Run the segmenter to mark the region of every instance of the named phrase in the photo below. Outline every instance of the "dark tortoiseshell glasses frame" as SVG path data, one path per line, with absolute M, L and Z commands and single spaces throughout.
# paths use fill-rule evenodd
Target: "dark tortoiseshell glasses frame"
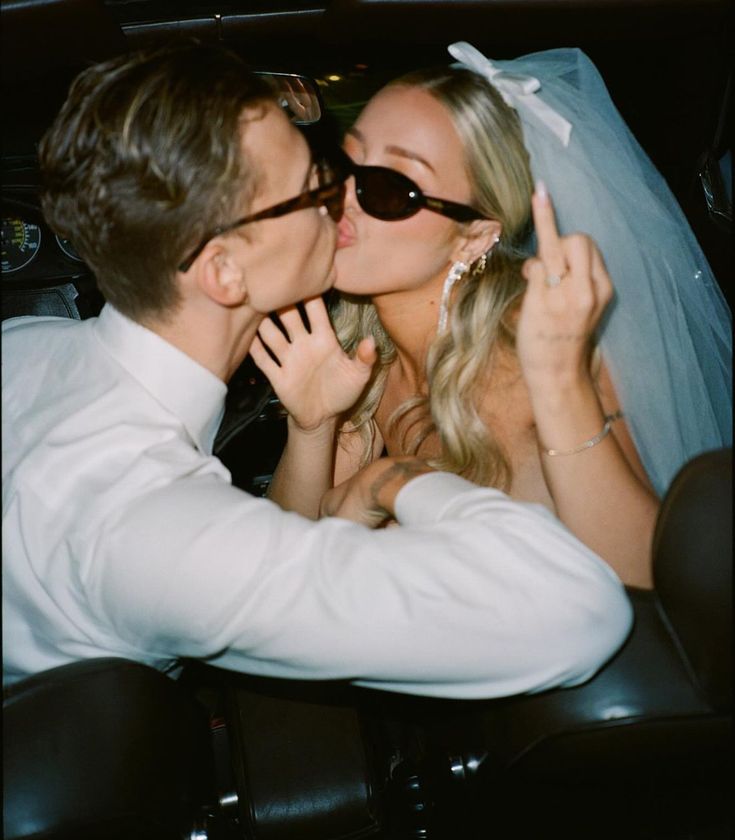
M 281 217 L 303 209 L 324 206 L 333 220 L 337 221 L 342 216 L 345 188 L 344 181 L 350 174 L 340 168 L 335 168 L 325 156 L 316 162 L 320 186 L 252 214 L 243 217 L 225 225 L 220 226 L 209 232 L 178 266 L 179 271 L 186 273 L 209 242 L 215 237 L 229 232 L 246 224 L 268 219 Z

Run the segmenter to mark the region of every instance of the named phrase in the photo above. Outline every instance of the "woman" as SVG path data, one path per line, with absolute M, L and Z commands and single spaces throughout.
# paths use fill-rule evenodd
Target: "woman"
M 666 187 L 617 114 L 594 67 L 579 50 L 557 50 L 494 65 L 465 43 L 449 49 L 465 66 L 413 74 L 391 83 L 370 101 L 344 142 L 353 165 L 340 232 L 336 287 L 343 293 L 333 318 L 345 352 L 337 346 L 319 299 L 306 303 L 312 331 L 308 333 L 296 311 L 280 313 L 288 340 L 268 321 L 259 330 L 279 365 L 256 343 L 252 353 L 290 412 L 288 442 L 270 495 L 285 506 L 316 516 L 320 494 L 386 448 L 389 454 L 416 453 L 479 482 L 499 486 L 515 498 L 539 502 L 552 509 L 573 532 L 606 559 L 627 585 L 651 586 L 650 544 L 660 496 L 681 464 L 698 451 L 726 444 L 730 430 L 729 313 L 687 224 Z M 523 263 L 531 206 L 537 238 L 537 256 Z M 558 236 L 548 192 L 553 196 L 562 232 L 583 231 L 589 235 Z M 316 382 L 321 383 L 321 398 L 306 401 Z M 546 182 L 532 198 L 532 175 Z M 376 339 L 379 361 L 371 375 L 374 351 L 369 335 Z M 612 290 L 605 263 L 615 281 L 615 300 L 609 308 Z M 387 168 L 415 182 L 409 186 Z M 339 446 L 332 446 L 339 425 Z

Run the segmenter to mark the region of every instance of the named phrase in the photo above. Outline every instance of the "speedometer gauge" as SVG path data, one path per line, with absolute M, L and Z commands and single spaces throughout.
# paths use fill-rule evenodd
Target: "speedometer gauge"
M 75 261 L 82 262 L 82 259 L 77 252 L 69 240 L 56 235 L 55 238 L 60 248 L 66 256 Z
M 36 256 L 40 248 L 41 240 L 41 231 L 38 225 L 13 217 L 3 217 L 2 222 L 2 273 L 11 273 L 26 267 Z

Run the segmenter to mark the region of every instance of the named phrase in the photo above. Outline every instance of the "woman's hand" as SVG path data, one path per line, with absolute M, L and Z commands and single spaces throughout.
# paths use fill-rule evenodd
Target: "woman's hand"
M 592 336 L 606 306 L 612 298 L 613 288 L 601 255 L 595 243 L 583 233 L 560 237 L 557 231 L 552 204 L 544 188 L 541 184 L 533 196 L 532 209 L 538 244 L 537 257 L 526 260 L 522 272 L 528 282 L 517 326 L 517 351 L 527 384 L 531 389 L 564 388 L 589 378 L 589 360 Z
M 652 583 L 650 548 L 659 503 L 648 487 L 646 477 L 624 420 L 617 422 L 608 435 L 607 417 L 622 408 L 603 365 L 600 380 L 593 379 L 590 369 L 591 338 L 614 291 L 603 260 L 593 240 L 581 234 L 559 237 L 551 204 L 544 190 L 537 190 L 533 198 L 533 212 L 538 240 L 538 255 L 524 263 L 523 273 L 528 282 L 517 327 L 516 345 L 533 412 L 543 474 L 560 520 L 578 537 L 608 562 L 626 585 L 650 587 Z M 607 378 L 608 387 L 598 387 Z
M 292 420 L 300 430 L 310 432 L 347 410 L 354 404 L 367 383 L 377 355 L 372 337 L 364 339 L 358 347 L 355 357 L 351 358 L 342 350 L 333 331 L 323 300 L 319 296 L 306 301 L 304 307 L 309 321 L 310 331 L 306 327 L 296 306 L 287 307 L 277 313 L 287 333 L 286 337 L 270 318 L 263 319 L 250 350 L 253 360 L 268 378 Z M 267 352 L 266 347 L 271 351 L 277 362 Z

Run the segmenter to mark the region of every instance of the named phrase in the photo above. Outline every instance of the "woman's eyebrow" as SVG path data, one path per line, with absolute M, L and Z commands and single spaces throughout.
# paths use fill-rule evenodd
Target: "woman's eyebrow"
M 390 144 L 384 147 L 385 152 L 406 158 L 417 162 L 423 165 L 433 173 L 436 174 L 434 167 L 425 159 L 416 153 L 399 146 Z M 365 147 L 365 139 L 361 132 L 353 126 L 344 132 L 353 137 Z
M 435 171 L 432 165 L 422 157 L 416 153 L 399 146 L 391 145 L 387 145 L 384 150 L 389 153 L 396 155 L 418 162 L 423 165 L 436 175 Z

